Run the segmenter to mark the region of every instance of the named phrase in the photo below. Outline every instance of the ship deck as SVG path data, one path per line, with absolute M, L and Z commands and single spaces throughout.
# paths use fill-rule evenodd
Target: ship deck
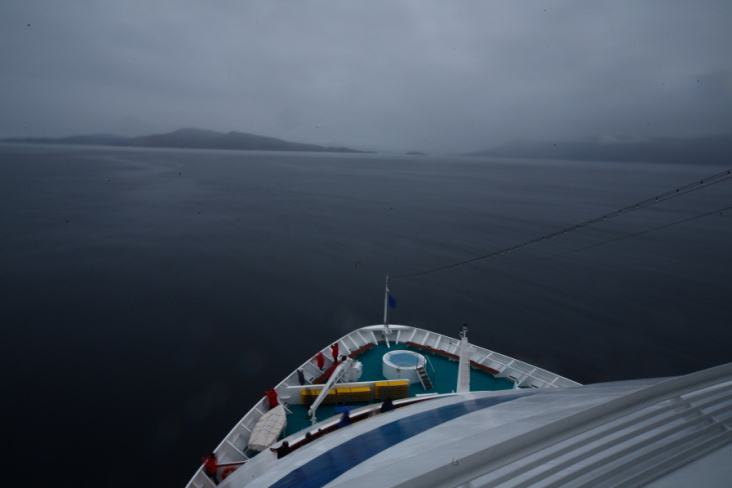
M 284 432 L 277 432 L 279 440 L 288 440 L 292 451 L 301 452 L 310 442 L 326 440 L 339 431 L 339 416 L 343 409 L 353 410 L 351 417 L 355 425 L 378 422 L 380 406 L 384 399 L 391 398 L 398 411 L 417 403 L 430 403 L 453 397 L 452 393 L 457 390 L 460 375 L 460 392 L 487 392 L 516 389 L 529 390 L 579 386 L 578 383 L 538 367 L 470 343 L 462 374 L 458 374 L 462 341 L 430 331 L 403 325 L 390 325 L 390 330 L 385 333 L 384 326 L 379 324 L 356 329 L 310 357 L 274 388 L 278 401 L 290 411 Z M 268 396 L 263 396 L 235 425 L 214 450 L 219 466 L 217 476 L 220 481 L 243 466 L 249 474 L 267 471 L 278 457 L 267 449 L 258 453 L 249 448 L 249 444 L 258 423 L 270 411 Z M 332 360 L 331 350 L 338 343 L 340 355 L 360 362 L 363 367 L 359 378 L 347 371 L 348 382 L 330 383 L 327 394 L 318 399 L 329 375 L 340 366 Z M 214 486 L 201 465 L 187 485 L 192 488 L 206 488 Z M 311 403 L 323 401 L 316 413 L 317 424 L 313 427 L 307 413 Z M 318 365 L 321 353 L 325 358 L 323 370 Z M 430 380 L 425 382 L 422 366 Z M 470 386 L 466 385 L 465 376 L 470 377 Z
M 637 486 L 682 488 L 695 484 L 706 487 L 727 487 L 732 473 L 729 461 L 732 420 L 732 363 L 680 377 L 634 380 L 569 388 L 517 389 L 499 392 L 472 392 L 434 397 L 427 401 L 416 401 L 390 412 L 376 414 L 344 427 L 336 427 L 280 459 L 271 454 L 257 456 L 220 484 L 220 488 L 371 488 L 375 486 L 407 488 L 448 488 L 458 486 Z
M 409 397 L 420 395 L 442 394 L 451 393 L 455 391 L 458 374 L 458 362 L 444 355 L 427 351 L 410 346 L 404 343 L 387 345 L 382 342 L 355 357 L 363 366 L 362 375 L 359 381 L 380 381 L 385 380 L 382 370 L 382 359 L 385 354 L 391 351 L 402 350 L 408 350 L 420 353 L 427 359 L 428 363 L 426 369 L 430 377 L 433 387 L 425 389 L 420 383 L 410 384 Z M 472 369 L 470 373 L 470 383 L 472 391 L 486 391 L 509 390 L 515 388 L 515 383 L 505 378 L 497 378 L 491 373 L 478 369 Z M 310 427 L 311 423 L 308 416 L 308 406 L 303 404 L 295 404 L 286 406 L 293 413 L 287 416 L 287 426 L 283 436 L 288 436 Z M 353 402 L 330 404 L 320 406 L 317 411 L 318 420 L 325 420 L 331 417 L 340 415 L 344 408 L 356 408 L 375 403 L 381 403 L 381 399 L 368 402 Z

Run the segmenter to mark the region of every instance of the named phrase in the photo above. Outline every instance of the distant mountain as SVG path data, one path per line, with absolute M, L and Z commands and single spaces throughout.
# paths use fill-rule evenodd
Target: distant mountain
M 212 131 L 196 129 L 181 129 L 170 133 L 150 135 L 125 139 L 124 141 L 120 141 L 117 145 L 145 147 L 184 148 L 211 148 L 212 142 L 224 135 L 223 133 Z
M 624 141 L 620 140 L 606 141 L 600 140 L 594 141 L 554 142 L 536 142 L 516 141 L 486 150 L 465 155 L 472 156 L 534 159 L 551 159 L 597 161 L 650 162 L 717 164 L 725 164 L 732 165 L 732 134 L 721 135 L 690 139 L 666 138 L 657 138 L 641 141 Z
M 246 150 L 275 151 L 339 152 L 357 153 L 364 152 L 342 147 L 326 147 L 310 144 L 290 142 L 275 138 L 236 132 L 225 133 L 199 129 L 187 128 L 168 133 L 129 138 L 106 134 L 60 138 L 24 138 L 4 139 L 5 142 L 13 142 L 43 144 L 82 144 L 145 147 L 173 148 Z

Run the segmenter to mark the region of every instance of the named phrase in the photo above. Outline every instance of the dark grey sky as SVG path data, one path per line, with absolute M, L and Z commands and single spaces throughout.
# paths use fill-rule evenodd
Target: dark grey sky
M 61 136 L 100 132 L 139 135 L 192 127 L 224 131 L 235 130 L 305 142 L 392 151 L 420 150 L 443 153 L 479 150 L 514 138 L 563 140 L 584 137 L 696 136 L 732 131 L 732 2 L 728 0 L 634 0 L 526 2 L 490 1 L 189 1 L 185 0 L 61 1 L 6 0 L 0 3 L 0 136 Z

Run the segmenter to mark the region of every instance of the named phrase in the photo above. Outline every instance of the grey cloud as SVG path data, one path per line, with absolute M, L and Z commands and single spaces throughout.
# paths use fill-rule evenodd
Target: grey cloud
M 70 2 L 4 2 L 0 7 L 0 81 L 3 110 L 0 119 L 0 136 L 59 136 L 95 132 L 119 132 L 130 136 L 191 126 L 217 130 L 235 130 L 319 144 L 347 145 L 369 149 L 468 152 L 518 138 L 576 138 L 588 136 L 695 136 L 729 131 L 732 127 L 732 35 L 728 27 L 732 9 L 728 1 L 632 1 L 600 2 L 566 1 L 542 3 L 396 1 L 392 2 L 191 2 L 172 1 Z

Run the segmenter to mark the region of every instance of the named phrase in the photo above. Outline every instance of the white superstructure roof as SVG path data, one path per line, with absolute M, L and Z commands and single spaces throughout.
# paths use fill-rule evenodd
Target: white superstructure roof
M 513 390 L 506 392 L 477 392 L 438 398 L 384 413 L 331 433 L 278 460 L 273 453 L 266 452 L 248 462 L 218 486 L 225 487 L 300 487 L 409 487 L 568 486 L 688 486 L 690 476 L 700 486 L 725 486 L 732 477 L 732 364 L 676 378 L 628 381 L 566 388 Z

